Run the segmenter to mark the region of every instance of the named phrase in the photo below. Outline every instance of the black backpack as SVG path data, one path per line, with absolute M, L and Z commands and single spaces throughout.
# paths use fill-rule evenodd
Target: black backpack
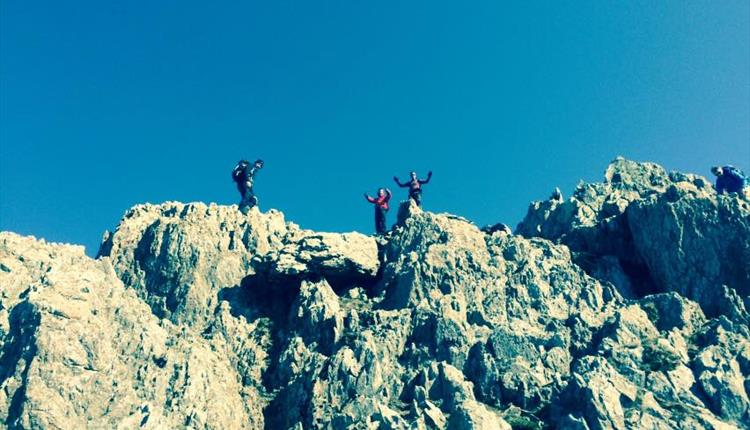
M 249 164 L 249 162 L 245 160 L 240 160 L 237 164 L 232 171 L 232 178 L 234 182 L 239 183 L 244 180 L 244 174 L 245 170 Z

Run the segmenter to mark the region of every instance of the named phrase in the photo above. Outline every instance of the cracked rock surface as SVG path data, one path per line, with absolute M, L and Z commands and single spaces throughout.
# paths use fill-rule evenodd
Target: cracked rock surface
M 0 233 L 0 417 L 7 428 L 410 429 L 750 429 L 750 298 L 750 203 L 739 196 L 717 196 L 704 177 L 667 171 L 654 164 L 617 159 L 608 167 L 603 183 L 581 184 L 567 201 L 557 190 L 549 200 L 533 203 L 514 235 L 508 227 L 481 229 L 457 215 L 429 213 L 407 202 L 398 209 L 398 224 L 387 237 L 378 239 L 357 233 L 322 233 L 301 229 L 277 211 L 240 213 L 235 206 L 171 203 L 136 206 L 127 212 L 113 233 L 106 233 L 97 260 L 85 256 L 81 247 L 48 243 L 8 232 Z

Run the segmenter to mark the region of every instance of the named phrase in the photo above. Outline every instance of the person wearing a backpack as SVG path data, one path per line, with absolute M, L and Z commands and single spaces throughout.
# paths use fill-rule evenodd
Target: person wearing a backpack
M 712 173 L 717 177 L 715 187 L 718 194 L 723 194 L 723 192 L 743 194 L 743 189 L 748 186 L 748 180 L 742 171 L 730 165 L 721 167 L 715 166 L 711 168 Z
M 240 211 L 246 214 L 249 210 L 251 208 L 257 205 L 258 201 L 257 197 L 254 195 L 253 186 L 254 176 L 257 171 L 263 168 L 264 162 L 260 158 L 252 164 L 245 160 L 240 160 L 232 171 L 232 178 L 236 184 L 241 196 L 241 200 L 239 204 Z
M 386 213 L 389 209 L 389 201 L 392 195 L 391 191 L 389 189 L 379 188 L 377 198 L 370 197 L 366 192 L 364 195 L 367 201 L 374 204 L 375 216 L 375 226 L 377 234 L 382 235 L 386 233 Z

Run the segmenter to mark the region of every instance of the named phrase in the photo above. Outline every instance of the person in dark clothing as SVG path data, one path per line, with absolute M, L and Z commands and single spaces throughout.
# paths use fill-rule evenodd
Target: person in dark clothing
M 249 210 L 251 208 L 257 205 L 258 200 L 254 193 L 253 189 L 254 177 L 258 170 L 262 169 L 264 165 L 263 160 L 259 159 L 251 164 L 245 160 L 241 160 L 233 170 L 232 177 L 236 184 L 241 196 L 241 200 L 239 204 L 240 211 L 246 214 Z
M 711 172 L 717 177 L 716 182 L 716 190 L 718 194 L 723 194 L 724 192 L 731 193 L 741 193 L 743 189 L 747 184 L 746 176 L 738 169 L 730 165 L 721 167 L 717 166 L 712 167 Z
M 410 179 L 408 182 L 402 183 L 399 181 L 398 177 L 394 176 L 394 180 L 398 186 L 404 188 L 409 187 L 409 198 L 413 200 L 417 205 L 417 206 L 421 206 L 422 185 L 429 183 L 432 176 L 432 171 L 428 172 L 427 178 L 423 180 L 418 179 L 416 172 L 412 171 L 410 174 Z
M 379 188 L 377 198 L 370 197 L 366 192 L 364 195 L 367 201 L 374 204 L 375 216 L 375 226 L 377 234 L 386 234 L 386 213 L 389 209 L 389 201 L 393 195 L 389 189 Z

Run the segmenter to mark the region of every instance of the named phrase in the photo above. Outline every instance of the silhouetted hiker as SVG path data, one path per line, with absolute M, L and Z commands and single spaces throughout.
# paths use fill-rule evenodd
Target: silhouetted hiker
M 711 168 L 712 173 L 717 177 L 716 182 L 716 190 L 718 194 L 722 194 L 726 191 L 728 193 L 742 193 L 743 188 L 747 185 L 748 180 L 742 171 L 730 165 L 721 167 L 715 166 Z
M 564 200 L 563 197 L 562 193 L 559 187 L 556 187 L 552 194 L 550 195 L 549 200 L 552 201 L 557 201 L 561 202 Z
M 264 164 L 263 160 L 259 159 L 252 164 L 245 160 L 240 160 L 233 170 L 232 173 L 232 179 L 236 182 L 238 190 L 241 195 L 241 200 L 239 204 L 240 211 L 246 214 L 250 209 L 258 204 L 258 198 L 254 195 L 253 186 L 254 176 L 257 171 L 262 168 Z
M 480 229 L 487 234 L 491 235 L 498 232 L 507 235 L 512 234 L 512 231 L 510 227 L 503 223 L 498 223 L 496 224 L 486 226 Z
M 429 183 L 432 175 L 432 171 L 428 172 L 427 179 L 423 180 L 418 179 L 416 172 L 412 171 L 410 174 L 410 180 L 405 183 L 401 183 L 398 178 L 394 175 L 394 180 L 398 186 L 404 188 L 409 187 L 409 197 L 419 206 L 421 206 L 421 197 L 422 191 L 421 186 L 425 184 Z
M 370 197 L 366 192 L 364 195 L 369 202 L 374 204 L 375 214 L 375 226 L 377 234 L 385 234 L 386 230 L 386 213 L 389 209 L 389 201 L 392 195 L 391 190 L 380 188 L 378 191 L 378 195 L 376 198 Z

